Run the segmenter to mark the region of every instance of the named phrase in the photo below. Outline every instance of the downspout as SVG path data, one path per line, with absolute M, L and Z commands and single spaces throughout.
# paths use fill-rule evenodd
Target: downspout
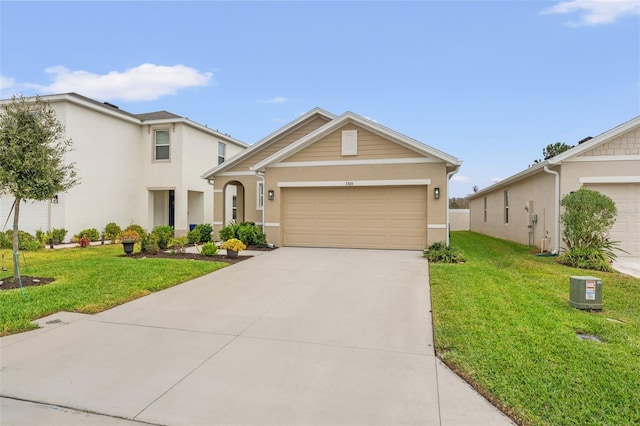
M 544 166 L 544 171 L 550 174 L 555 175 L 555 212 L 554 216 L 555 228 L 555 248 L 551 253 L 556 255 L 559 253 L 560 241 L 560 176 L 559 172 L 549 169 L 547 165 Z
M 262 203 L 263 201 L 262 210 L 262 232 L 265 233 L 265 212 L 266 206 L 265 193 L 266 189 L 265 178 L 265 173 L 260 171 L 255 171 L 257 177 L 261 179 L 262 181 L 262 192 L 263 190 L 262 197 Z M 260 195 L 259 193 L 258 196 Z
M 446 222 L 445 220 L 446 228 L 446 246 L 450 246 L 450 223 L 449 192 L 449 182 L 452 176 L 458 172 L 460 167 L 458 164 L 453 171 L 447 173 L 446 190 L 447 197 L 446 202 Z

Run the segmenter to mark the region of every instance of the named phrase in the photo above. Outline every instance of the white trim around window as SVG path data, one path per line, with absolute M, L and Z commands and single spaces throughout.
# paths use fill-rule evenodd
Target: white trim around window
M 263 210 L 264 206 L 264 182 L 260 181 L 258 183 L 257 181 L 256 200 L 256 209 L 259 210 Z
M 160 162 L 165 162 L 171 160 L 171 144 L 170 129 L 166 128 L 161 128 L 153 130 L 153 161 Z

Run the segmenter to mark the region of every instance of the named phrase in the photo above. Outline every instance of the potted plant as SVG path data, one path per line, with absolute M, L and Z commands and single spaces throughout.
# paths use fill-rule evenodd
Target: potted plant
M 237 258 L 239 251 L 246 249 L 246 245 L 243 242 L 236 238 L 231 238 L 222 243 L 221 248 L 227 250 L 227 257 L 232 258 Z
M 128 255 L 132 253 L 134 248 L 134 244 L 139 240 L 140 236 L 138 232 L 132 229 L 127 229 L 120 235 L 120 240 L 123 245 L 124 252 Z

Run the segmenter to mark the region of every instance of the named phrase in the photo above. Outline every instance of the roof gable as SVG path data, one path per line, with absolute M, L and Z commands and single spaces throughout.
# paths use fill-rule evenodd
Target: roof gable
M 451 166 L 459 166 L 461 163 L 458 159 L 385 127 L 379 124 L 351 112 L 346 112 L 318 129 L 295 142 L 254 165 L 251 170 L 262 170 L 271 165 L 285 160 L 320 140 L 343 128 L 345 125 L 352 124 L 364 129 L 370 132 L 416 153 L 417 155 L 431 157 L 445 162 Z
M 552 165 L 559 164 L 564 161 L 577 157 L 599 146 L 609 142 L 614 138 L 623 134 L 631 130 L 636 127 L 640 126 L 640 116 L 635 118 L 617 126 L 583 143 L 547 160 Z
M 249 159 L 262 151 L 282 140 L 283 138 L 301 128 L 305 125 L 319 118 L 328 121 L 334 119 L 335 115 L 319 108 L 315 108 L 306 113 L 250 146 L 239 154 L 216 166 L 204 173 L 201 177 L 208 179 L 215 175 L 243 165 L 245 163 L 252 164 Z M 292 142 L 283 141 L 286 146 Z M 283 147 L 276 147 L 281 149 Z

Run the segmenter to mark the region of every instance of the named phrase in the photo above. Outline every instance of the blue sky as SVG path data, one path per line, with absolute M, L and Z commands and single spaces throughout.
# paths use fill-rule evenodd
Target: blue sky
M 463 160 L 463 166 L 451 183 L 451 196 L 463 196 L 524 169 L 541 157 L 544 146 L 560 141 L 571 145 L 587 136 L 595 136 L 640 114 L 640 2 L 603 0 L 511 1 L 204 2 L 0 2 L 0 94 L 3 99 L 20 92 L 25 95 L 76 92 L 100 101 L 109 101 L 132 113 L 168 110 L 252 144 L 317 105 L 337 115 L 350 110 Z

